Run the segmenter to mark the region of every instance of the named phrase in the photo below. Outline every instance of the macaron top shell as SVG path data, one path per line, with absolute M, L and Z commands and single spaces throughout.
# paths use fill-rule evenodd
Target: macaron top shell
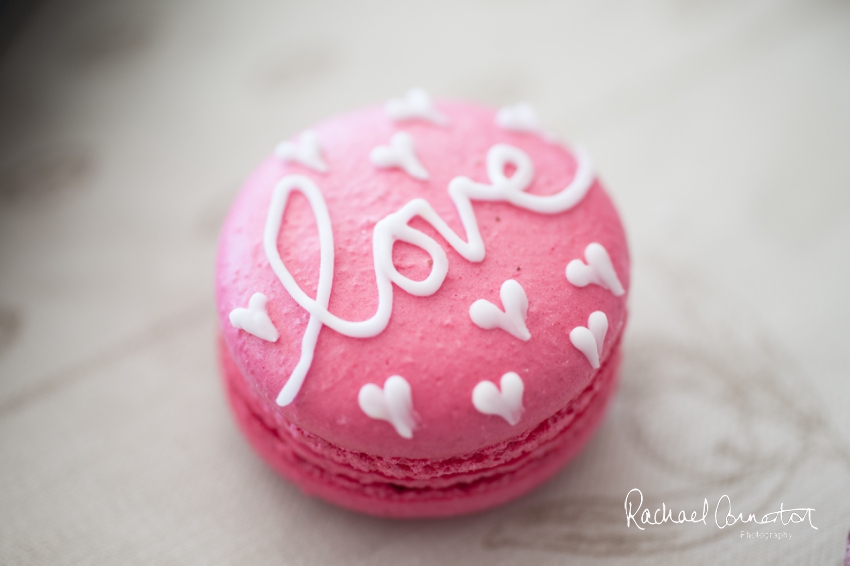
M 606 314 L 608 326 L 600 358 L 603 365 L 624 326 L 629 282 L 629 258 L 624 232 L 613 204 L 596 178 L 582 200 L 564 213 L 540 213 L 502 201 L 471 200 L 486 255 L 482 261 L 465 260 L 426 220 L 416 216 L 407 224 L 436 240 L 448 258 L 448 270 L 435 293 L 418 297 L 392 283 L 391 312 L 387 326 L 374 337 L 350 337 L 320 323 L 312 362 L 293 402 L 277 409 L 282 418 L 344 450 L 391 458 L 440 459 L 463 456 L 523 434 L 568 404 L 588 385 L 596 372 L 587 355 L 573 345 L 569 334 L 597 310 Z M 320 162 L 269 155 L 246 181 L 224 225 L 217 262 L 216 293 L 224 340 L 243 375 L 261 396 L 273 403 L 302 357 L 302 344 L 311 316 L 292 296 L 272 268 L 263 242 L 276 184 L 291 174 L 311 179 L 325 201 L 333 238 L 333 259 L 328 312 L 347 321 L 369 320 L 380 306 L 372 236 L 377 223 L 415 199 L 424 199 L 462 241 L 470 239 L 447 188 L 459 175 L 489 185 L 488 152 L 499 143 L 521 150 L 534 166 L 527 192 L 536 195 L 556 194 L 573 181 L 579 164 L 575 153 L 544 135 L 499 127 L 494 109 L 469 104 L 437 101 L 436 106 L 446 122 L 438 124 L 425 119 L 392 120 L 385 107 L 373 107 L 330 119 L 311 129 L 319 147 Z M 277 253 L 299 288 L 310 298 L 316 299 L 323 251 L 315 211 L 302 193 L 294 192 L 286 203 L 277 237 Z M 411 438 L 406 438 L 390 422 L 368 416 L 358 400 L 362 388 L 370 383 L 382 389 L 390 376 L 401 376 L 409 385 L 413 425 Z M 484 329 L 473 321 L 469 308 L 481 298 L 504 310 L 500 290 L 507 280 L 517 281 L 527 297 L 527 341 L 499 327 Z M 521 413 L 515 425 L 500 415 L 482 413 L 471 401 L 477 384 L 487 380 L 499 388 L 502 376 L 511 372 L 522 378 Z M 616 294 L 604 285 L 590 283 L 580 287 L 568 280 L 565 267 L 573 260 L 589 261 L 584 253 L 590 243 L 602 245 L 625 292 Z M 408 134 L 427 179 L 420 179 L 402 167 L 377 166 L 371 157 L 376 146 L 392 147 L 391 138 L 401 130 Z M 426 280 L 435 268 L 432 256 L 416 245 L 397 240 L 392 247 L 393 266 L 401 275 L 416 281 Z M 255 293 L 265 294 L 268 317 L 278 334 L 276 342 L 261 338 L 231 323 L 231 312 L 247 307 Z M 509 163 L 503 173 L 509 178 L 518 171 Z M 294 145 L 310 143 L 310 138 L 295 136 Z

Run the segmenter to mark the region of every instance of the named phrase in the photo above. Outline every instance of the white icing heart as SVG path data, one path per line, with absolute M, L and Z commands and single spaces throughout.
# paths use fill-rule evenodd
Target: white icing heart
M 602 354 L 605 336 L 608 328 L 608 320 L 606 315 L 601 311 L 595 311 L 589 315 L 587 327 L 579 326 L 573 329 L 570 333 L 570 341 L 577 349 L 583 353 L 593 368 L 597 370 L 600 366 L 600 361 Z
M 434 107 L 429 94 L 424 90 L 420 88 L 411 88 L 403 98 L 392 99 L 387 102 L 385 107 L 386 111 L 393 121 L 402 121 L 418 119 L 429 121 L 439 125 L 444 125 L 448 123 L 448 119 Z
M 521 102 L 514 105 L 501 108 L 496 115 L 496 124 L 503 129 L 520 132 L 535 133 L 541 134 L 543 131 L 536 111 L 532 105 L 526 102 Z
M 480 412 L 487 415 L 497 415 L 503 418 L 511 425 L 516 425 L 519 421 L 523 410 L 522 399 L 525 385 L 519 375 L 513 372 L 508 372 L 501 377 L 500 384 L 501 392 L 493 382 L 483 381 L 478 383 L 473 390 L 472 401 L 475 408 Z
M 254 293 L 250 299 L 248 308 L 239 308 L 233 309 L 229 315 L 229 319 L 232 325 L 236 328 L 241 329 L 257 337 L 270 342 L 275 342 L 279 339 L 279 334 L 269 317 L 266 309 L 267 297 L 261 293 Z
M 590 284 L 595 284 L 611 291 L 613 295 L 618 296 L 624 295 L 625 291 L 617 275 L 607 250 L 600 244 L 594 242 L 587 246 L 584 253 L 587 264 L 578 259 L 574 259 L 567 265 L 566 276 L 569 282 L 578 287 L 584 287 Z
M 275 153 L 280 160 L 287 162 L 296 162 L 321 173 L 327 172 L 328 168 L 322 157 L 322 151 L 321 144 L 317 135 L 311 130 L 307 130 L 302 134 L 298 143 L 287 141 L 282 142 L 276 146 Z
M 392 136 L 389 146 L 377 146 L 370 152 L 370 158 L 373 164 L 381 168 L 400 168 L 413 178 L 421 180 L 427 180 L 429 176 L 426 170 L 416 156 L 414 143 L 412 138 L 407 132 L 399 131 Z
M 499 328 L 519 339 L 525 341 L 530 339 L 531 335 L 525 323 L 528 309 L 528 301 L 525 291 L 517 281 L 510 279 L 501 284 L 500 295 L 504 311 L 489 301 L 482 299 L 477 300 L 470 306 L 469 313 L 470 317 L 475 324 L 485 330 Z
M 412 438 L 414 429 L 416 425 L 413 411 L 411 387 L 403 377 L 395 375 L 388 378 L 385 382 L 383 389 L 375 384 L 366 384 L 359 391 L 358 400 L 359 406 L 367 416 L 377 420 L 383 420 L 392 424 L 398 434 L 402 437 L 408 439 Z

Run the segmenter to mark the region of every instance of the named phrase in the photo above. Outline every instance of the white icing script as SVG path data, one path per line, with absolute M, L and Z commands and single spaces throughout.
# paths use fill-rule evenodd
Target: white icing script
M 498 126 L 504 129 L 518 132 L 537 133 L 544 133 L 536 111 L 532 105 L 526 102 L 521 102 L 511 106 L 507 106 L 499 109 L 496 115 L 496 122 Z
M 385 110 L 392 120 L 397 121 L 416 120 L 414 119 L 426 120 L 438 125 L 446 125 L 449 120 L 434 107 L 430 96 L 426 91 L 420 88 L 412 88 L 406 94 L 404 98 L 391 99 L 386 103 Z
M 381 168 L 400 168 L 413 178 L 426 181 L 429 177 L 428 173 L 416 156 L 414 143 L 412 138 L 407 132 L 399 131 L 392 136 L 389 146 L 377 146 L 370 152 L 370 158 L 373 164 Z
M 604 342 L 608 327 L 608 319 L 604 312 L 600 311 L 595 311 L 589 316 L 587 327 L 579 326 L 573 329 L 570 333 L 570 341 L 579 351 L 583 353 L 593 368 L 597 370 L 600 366 L 600 360 L 602 355 Z
M 475 324 L 485 330 L 499 328 L 519 339 L 527 342 L 532 337 L 525 323 L 527 317 L 528 303 L 527 295 L 522 287 L 517 281 L 510 279 L 503 283 L 500 290 L 500 296 L 504 311 L 489 301 L 482 299 L 476 300 L 470 307 L 469 313 L 470 317 Z
M 590 284 L 595 284 L 611 291 L 614 296 L 622 296 L 625 291 L 616 273 L 607 250 L 601 244 L 593 242 L 587 246 L 584 253 L 587 264 L 578 259 L 574 259 L 567 265 L 566 274 L 568 281 L 577 287 L 584 287 Z
M 487 172 L 491 184 L 478 183 L 465 177 L 456 177 L 449 183 L 448 192 L 456 207 L 467 237 L 467 242 L 453 231 L 425 199 L 414 199 L 376 223 L 373 232 L 373 258 L 378 294 L 378 305 L 374 316 L 362 321 L 349 321 L 334 315 L 328 311 L 333 276 L 334 248 L 331 220 L 323 196 L 312 180 L 302 175 L 291 175 L 283 178 L 275 188 L 264 231 L 264 249 L 271 267 L 292 298 L 310 314 L 301 347 L 301 357 L 277 398 L 278 405 L 286 406 L 295 398 L 311 365 L 319 332 L 323 324 L 348 337 L 367 338 L 380 334 L 387 326 L 392 310 L 394 283 L 403 290 L 415 296 L 430 296 L 440 288 L 448 272 L 448 257 L 440 244 L 427 234 L 408 225 L 411 219 L 418 216 L 431 225 L 460 256 L 471 262 L 481 262 L 485 256 L 485 249 L 471 201 L 507 202 L 524 209 L 544 214 L 556 214 L 569 210 L 582 200 L 592 185 L 594 178 L 589 158 L 583 150 L 576 151 L 577 168 L 573 179 L 562 191 L 549 195 L 526 194 L 534 173 L 533 163 L 527 155 L 518 148 L 498 143 L 487 152 Z M 318 230 L 320 246 L 320 264 L 316 298 L 312 299 L 300 288 L 282 261 L 276 244 L 288 198 L 294 190 L 305 196 L 312 209 Z M 395 241 L 406 242 L 428 253 L 432 262 L 431 272 L 423 281 L 416 281 L 397 272 L 392 259 L 392 250 Z M 509 178 L 504 174 L 507 164 L 516 168 Z
M 473 390 L 472 401 L 475 408 L 483 414 L 500 416 L 511 425 L 516 425 L 519 421 L 523 410 L 522 399 L 524 391 L 524 384 L 519 375 L 513 372 L 508 372 L 501 377 L 500 384 L 501 392 L 493 382 L 483 381 L 478 383 Z
M 401 437 L 408 439 L 412 438 L 414 429 L 416 424 L 413 411 L 411 387 L 403 377 L 395 375 L 386 380 L 383 389 L 375 384 L 366 384 L 359 390 L 358 403 L 363 412 L 372 419 L 388 421 L 392 425 Z
M 269 317 L 266 309 L 267 297 L 261 293 L 254 293 L 249 300 L 249 304 L 248 308 L 239 308 L 233 309 L 229 315 L 229 319 L 231 323 L 235 328 L 243 330 L 257 337 L 270 342 L 275 342 L 279 339 L 279 334 Z
M 321 145 L 318 136 L 311 130 L 307 130 L 301 136 L 298 144 L 291 141 L 284 141 L 277 145 L 275 149 L 275 154 L 280 160 L 288 162 L 297 162 L 309 168 L 322 173 L 327 172 L 328 168 L 322 157 L 321 150 Z

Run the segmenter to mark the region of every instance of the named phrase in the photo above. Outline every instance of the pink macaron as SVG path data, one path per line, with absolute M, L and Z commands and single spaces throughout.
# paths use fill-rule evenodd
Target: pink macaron
M 472 104 L 433 100 L 415 89 L 405 97 L 324 121 L 277 147 L 247 179 L 224 224 L 217 261 L 216 288 L 221 327 L 220 356 L 227 392 L 238 424 L 256 450 L 276 470 L 307 493 L 368 514 L 398 517 L 448 516 L 482 510 L 514 498 L 545 481 L 581 450 L 597 427 L 616 385 L 629 284 L 629 258 L 625 235 L 617 213 L 584 151 L 567 148 L 541 129 L 532 107 L 522 104 L 497 110 Z

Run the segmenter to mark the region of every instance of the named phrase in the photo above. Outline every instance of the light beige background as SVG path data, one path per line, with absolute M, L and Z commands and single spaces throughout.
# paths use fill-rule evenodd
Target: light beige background
M 652 2 L 439 1 L 419 2 L 99 2 L 42 2 L 0 62 L 0 563 L 323 564 L 840 564 L 850 518 L 850 386 L 847 367 L 850 317 L 850 5 L 847 1 L 659 0 Z M 633 251 L 633 284 L 622 386 L 599 434 L 577 460 L 543 488 L 507 506 L 481 515 L 444 521 L 392 522 L 355 515 L 306 498 L 267 469 L 243 442 L 227 413 L 214 360 L 213 266 L 218 226 L 242 179 L 276 142 L 328 115 L 398 95 L 417 84 L 439 96 L 474 99 L 497 105 L 527 100 L 536 105 L 547 128 L 588 146 L 625 219 Z M 694 510 L 728 493 L 737 512 L 763 513 L 787 507 L 814 507 L 814 526 L 759 528 L 793 535 L 784 541 L 741 540 L 739 527 L 676 525 L 642 531 L 626 527 L 623 499 L 630 488 L 641 488 L 650 505 Z

